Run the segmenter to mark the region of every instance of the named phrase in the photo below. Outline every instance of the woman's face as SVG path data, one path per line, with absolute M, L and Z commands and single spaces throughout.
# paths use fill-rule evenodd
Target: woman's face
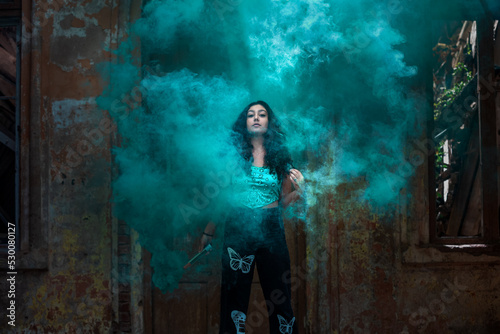
M 258 104 L 253 106 L 248 110 L 247 115 L 247 128 L 248 132 L 252 135 L 262 135 L 267 132 L 268 126 L 268 112 L 262 105 Z

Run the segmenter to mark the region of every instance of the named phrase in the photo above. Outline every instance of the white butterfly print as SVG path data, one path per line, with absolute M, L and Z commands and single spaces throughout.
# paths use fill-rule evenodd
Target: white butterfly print
M 247 273 L 250 271 L 252 263 L 255 257 L 254 255 L 249 255 L 242 258 L 237 252 L 232 249 L 233 248 L 228 247 L 227 249 L 229 254 L 230 260 L 230 266 L 233 270 L 238 271 L 236 270 L 241 269 L 243 273 Z
M 282 334 L 292 334 L 294 321 L 295 321 L 295 317 L 293 317 L 289 324 L 281 315 L 277 315 L 278 319 L 279 319 L 280 325 L 279 329 Z
M 243 312 L 235 310 L 233 310 L 231 314 L 231 318 L 232 318 L 237 330 L 237 334 L 244 334 L 245 332 L 245 326 L 246 316 Z

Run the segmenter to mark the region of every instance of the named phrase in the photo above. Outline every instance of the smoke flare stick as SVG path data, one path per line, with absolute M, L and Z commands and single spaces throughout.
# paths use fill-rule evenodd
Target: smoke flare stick
M 186 269 L 188 268 L 195 262 L 203 255 L 212 250 L 212 248 L 211 244 L 208 244 L 202 251 L 197 254 L 192 258 L 189 261 L 183 268 Z

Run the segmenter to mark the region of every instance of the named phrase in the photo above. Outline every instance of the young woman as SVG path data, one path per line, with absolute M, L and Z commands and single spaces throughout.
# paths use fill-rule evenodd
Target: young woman
M 233 126 L 233 140 L 242 158 L 241 163 L 243 173 L 234 175 L 232 179 L 233 193 L 233 205 L 226 221 L 225 234 L 222 261 L 221 304 L 221 314 L 220 333 L 245 333 L 245 321 L 248 317 L 248 326 L 252 326 L 251 317 L 247 312 L 254 267 L 258 266 L 259 277 L 266 301 L 269 316 L 270 332 L 288 334 L 297 333 L 297 326 L 291 305 L 290 281 L 286 278 L 290 270 L 290 260 L 285 238 L 281 209 L 299 199 L 303 191 L 304 178 L 299 170 L 291 168 L 292 162 L 288 151 L 284 145 L 284 136 L 280 129 L 280 124 L 268 104 L 261 100 L 248 105 L 241 113 Z M 206 227 L 200 243 L 200 248 L 204 248 L 211 241 L 215 231 L 215 224 L 209 223 Z

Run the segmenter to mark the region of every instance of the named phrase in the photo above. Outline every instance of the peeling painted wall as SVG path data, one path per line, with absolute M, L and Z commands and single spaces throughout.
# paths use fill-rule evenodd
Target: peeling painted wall
M 29 143 L 21 152 L 30 152 L 30 193 L 30 224 L 44 227 L 30 227 L 30 254 L 19 254 L 16 300 L 17 309 L 16 327 L 12 328 L 2 321 L 0 332 L 47 333 L 82 333 L 86 332 L 105 333 L 117 328 L 118 296 L 116 284 L 118 274 L 113 256 L 117 248 L 115 221 L 112 217 L 111 190 L 112 165 L 111 148 L 115 139 L 113 124 L 107 114 L 96 107 L 95 98 L 101 91 L 100 75 L 96 72 L 95 64 L 109 59 L 111 55 L 107 50 L 116 40 L 120 24 L 118 20 L 119 3 L 110 1 L 23 1 L 23 13 L 26 18 L 23 31 L 23 71 L 30 71 L 29 87 L 23 86 L 23 105 L 31 108 L 25 112 L 30 122 Z M 1 297 L 2 305 L 6 296 L 5 287 L 2 281 Z M 27 24 L 31 15 L 34 24 Z M 126 3 L 126 10 L 130 10 L 130 3 Z
M 318 235 L 308 235 L 308 249 L 307 316 L 305 333 L 496 333 L 500 327 L 500 301 L 499 256 L 492 254 L 474 255 L 463 252 L 443 252 L 431 246 L 422 245 L 419 241 L 419 229 L 422 221 L 417 219 L 421 210 L 425 210 L 425 191 L 416 187 L 417 191 L 410 202 L 395 209 L 395 213 L 411 210 L 407 215 L 374 214 L 370 209 L 351 198 L 349 194 L 363 187 L 363 179 L 347 184 L 342 184 L 324 205 L 329 208 L 328 219 L 317 222 Z M 426 174 L 423 167 L 415 176 L 415 184 Z M 325 217 L 325 212 L 317 212 L 315 217 Z

